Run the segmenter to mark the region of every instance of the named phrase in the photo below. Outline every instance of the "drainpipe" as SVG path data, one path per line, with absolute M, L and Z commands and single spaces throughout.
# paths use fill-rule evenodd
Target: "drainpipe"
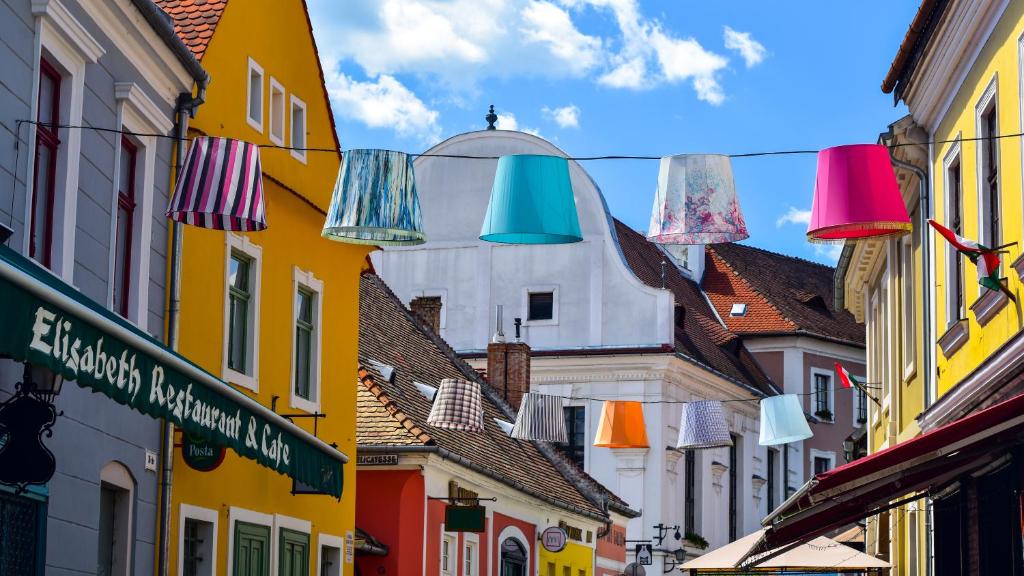
M 930 348 L 932 340 L 930 318 L 930 288 L 931 284 L 930 271 L 931 252 L 929 243 L 926 238 L 930 208 L 928 192 L 928 176 L 926 172 L 917 166 L 900 160 L 894 156 L 893 149 L 890 148 L 890 156 L 892 164 L 897 167 L 911 172 L 917 176 L 919 181 L 919 199 L 920 203 L 919 216 L 919 223 L 915 223 L 921 231 L 922 265 L 922 316 L 921 320 L 923 335 L 923 347 L 921 351 L 924 392 L 924 405 L 922 409 L 927 409 L 931 403 L 931 381 L 933 377 L 930 365 Z
M 166 419 L 163 423 L 161 454 L 162 460 L 160 486 L 160 512 L 161 524 L 159 542 L 159 555 L 158 576 L 168 576 L 171 522 L 170 518 L 174 440 L 174 426 Z M 170 220 L 172 235 L 170 278 L 170 292 L 166 343 L 174 351 L 178 351 L 181 281 L 182 224 Z M 177 121 L 175 125 L 174 134 L 177 143 L 175 171 L 175 184 L 181 173 L 186 151 L 188 120 L 195 115 L 196 109 L 204 102 L 209 76 L 205 76 L 197 82 L 199 91 L 194 98 L 191 93 L 183 93 L 179 95 L 176 108 Z

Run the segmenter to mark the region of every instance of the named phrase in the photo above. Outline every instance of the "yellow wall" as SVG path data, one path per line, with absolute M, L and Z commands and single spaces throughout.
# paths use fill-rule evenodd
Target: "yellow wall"
M 594 549 L 574 542 L 568 542 L 563 550 L 557 553 L 548 552 L 543 546 L 539 546 L 540 576 L 549 576 L 549 564 L 553 563 L 555 567 L 554 576 L 563 576 L 565 567 L 569 567 L 571 576 L 592 576 L 594 563 Z
M 359 277 L 370 249 L 321 239 L 320 232 L 339 164 L 338 154 L 309 151 L 305 165 L 285 150 L 261 150 L 268 230 L 245 235 L 262 249 L 260 284 L 258 393 L 237 388 L 269 408 L 275 395 L 279 414 L 302 412 L 289 406 L 293 331 L 294 267 L 312 273 L 322 284 L 320 410 L 329 416 L 318 423 L 318 437 L 355 459 L 355 388 L 351 386 L 357 365 Z M 287 97 L 294 93 L 307 104 L 308 147 L 337 148 L 302 0 L 248 0 L 229 3 L 202 62 L 212 78 L 206 101 L 191 125 L 198 132 L 269 144 L 269 79 L 273 76 L 284 86 Z M 217 574 L 226 574 L 228 550 L 234 542 L 229 530 L 229 508 L 236 507 L 270 515 L 277 514 L 311 522 L 310 547 L 310 574 L 317 574 L 318 534 L 325 533 L 343 538 L 354 529 L 356 476 L 354 462 L 345 467 L 344 492 L 340 502 L 327 495 L 290 495 L 292 480 L 229 452 L 219 469 L 204 473 L 189 468 L 175 450 L 170 567 L 177 574 L 181 503 L 218 511 Z M 222 373 L 225 298 L 226 232 L 184 227 L 180 348 L 184 355 L 215 374 Z M 247 57 L 253 57 L 265 71 L 263 135 L 246 123 Z M 312 433 L 313 419 L 296 419 L 295 423 Z M 343 574 L 352 574 L 352 564 L 345 564 Z M 286 112 L 286 136 L 290 118 Z

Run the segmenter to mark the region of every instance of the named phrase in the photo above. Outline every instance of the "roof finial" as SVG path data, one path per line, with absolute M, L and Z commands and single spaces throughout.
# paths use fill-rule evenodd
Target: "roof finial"
M 488 114 L 485 117 L 485 119 L 488 123 L 487 130 L 496 130 L 495 122 L 499 119 L 495 112 L 493 104 L 490 105 Z

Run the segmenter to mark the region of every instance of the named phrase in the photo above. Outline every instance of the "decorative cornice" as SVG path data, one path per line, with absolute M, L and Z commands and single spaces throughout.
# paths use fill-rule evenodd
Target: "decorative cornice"
M 1009 299 L 1003 291 L 997 291 L 984 288 L 982 294 L 970 306 L 971 311 L 973 312 L 979 325 L 984 326 L 1002 310 L 1007 304 Z M 1006 278 L 1000 281 L 1006 286 Z
M 105 49 L 67 9 L 59 0 L 32 0 L 31 9 L 33 16 L 40 17 L 46 17 L 53 26 L 63 34 L 68 41 L 72 43 L 82 56 L 94 63 L 105 54 Z
M 948 359 L 964 345 L 969 340 L 969 324 L 966 318 L 958 321 L 948 328 L 944 334 L 939 338 L 938 343 L 942 350 L 944 356 Z

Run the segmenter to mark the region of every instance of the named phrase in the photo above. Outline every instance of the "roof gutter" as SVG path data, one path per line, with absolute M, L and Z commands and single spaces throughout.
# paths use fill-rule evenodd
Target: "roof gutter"
M 132 4 L 138 9 L 149 24 L 158 34 L 167 46 L 171 50 L 203 90 L 209 82 L 209 76 L 191 51 L 187 48 L 178 35 L 169 16 L 152 0 L 132 0 Z
M 576 514 L 604 523 L 610 520 L 607 516 L 583 509 L 535 490 L 492 470 L 485 468 L 470 461 L 459 455 L 439 446 L 433 445 L 396 446 L 380 445 L 357 445 L 357 452 L 372 453 L 434 453 L 442 458 L 456 463 L 497 481 L 510 486 L 519 491 L 550 504 Z

